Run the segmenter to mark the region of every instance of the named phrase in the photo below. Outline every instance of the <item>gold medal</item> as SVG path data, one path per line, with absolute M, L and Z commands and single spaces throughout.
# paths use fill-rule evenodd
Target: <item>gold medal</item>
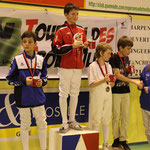
M 110 91 L 110 87 L 106 87 L 106 92 L 109 92 Z

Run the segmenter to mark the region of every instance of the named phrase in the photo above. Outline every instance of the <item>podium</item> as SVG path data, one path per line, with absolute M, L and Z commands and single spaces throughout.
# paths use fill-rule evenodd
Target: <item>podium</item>
M 59 133 L 59 128 L 51 128 L 49 132 L 49 150 L 98 150 L 99 144 L 99 132 L 97 131 L 86 129 L 88 128 L 83 128 L 83 130 L 79 131 L 70 129 L 66 134 Z

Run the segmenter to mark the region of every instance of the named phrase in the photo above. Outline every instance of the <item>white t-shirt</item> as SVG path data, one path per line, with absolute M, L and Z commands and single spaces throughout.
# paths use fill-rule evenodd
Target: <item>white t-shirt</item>
M 92 62 L 89 66 L 88 71 L 88 79 L 89 85 L 93 82 L 95 81 L 102 80 L 104 77 L 100 68 L 97 62 L 98 61 L 96 61 Z M 112 68 L 110 64 L 106 62 L 105 62 L 107 70 L 107 74 L 114 74 L 112 72 Z M 100 66 L 102 67 L 104 74 L 106 74 L 105 65 Z

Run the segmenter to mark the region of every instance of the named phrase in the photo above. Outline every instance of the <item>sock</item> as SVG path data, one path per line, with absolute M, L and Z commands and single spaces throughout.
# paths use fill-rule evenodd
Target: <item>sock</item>
M 69 117 L 69 121 L 71 122 L 75 121 L 76 110 L 78 102 L 78 97 L 70 97 L 69 110 L 69 114 L 70 112 Z
M 107 145 L 109 136 L 109 125 L 103 125 L 103 144 L 106 145 Z
M 62 123 L 65 124 L 68 122 L 67 115 L 67 98 L 65 97 L 61 97 L 60 95 L 59 100 L 59 104 L 62 118 Z
M 29 131 L 28 130 L 26 131 L 20 130 L 20 135 L 23 148 L 23 150 L 29 150 Z

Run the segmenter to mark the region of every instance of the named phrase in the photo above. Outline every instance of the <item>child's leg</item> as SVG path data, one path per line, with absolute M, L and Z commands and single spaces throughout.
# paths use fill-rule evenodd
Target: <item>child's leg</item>
M 89 119 L 88 126 L 89 128 L 97 131 L 100 132 L 100 127 L 103 115 L 104 102 L 104 98 L 106 94 L 105 93 L 103 89 L 104 89 L 104 87 L 100 85 L 101 86 L 96 86 L 98 87 L 94 88 L 94 90 L 90 90 L 90 94 L 89 109 Z M 103 92 L 100 92 L 101 91 Z
M 122 98 L 122 94 L 112 94 L 112 126 L 113 136 L 114 140 L 120 138 L 120 107 Z
M 59 104 L 62 118 L 62 122 L 63 124 L 67 124 L 68 123 L 67 114 L 67 99 L 68 95 L 70 92 L 70 83 L 72 76 L 72 69 L 68 69 L 60 68 L 58 70 L 58 75 L 60 80 L 59 81 Z
M 23 150 L 29 150 L 29 133 L 31 122 L 31 115 L 30 108 L 19 108 L 19 109 L 21 124 L 20 132 L 21 140 L 23 146 Z
M 78 100 L 79 90 L 80 92 L 81 78 L 82 70 L 80 69 L 73 69 L 72 80 L 71 78 L 70 93 L 70 97 L 69 110 L 70 114 L 69 118 L 69 122 L 71 122 L 75 121 L 76 107 L 77 109 Z
M 143 121 L 145 129 L 145 133 L 147 137 L 148 142 L 150 145 L 150 111 L 147 111 L 143 109 L 142 110 Z
M 127 94 L 123 94 L 123 97 L 121 102 L 120 115 L 121 124 L 120 131 L 120 141 L 126 141 L 128 137 L 127 136 L 127 132 L 129 121 L 129 109 L 130 97 L 128 92 Z
M 45 110 L 44 105 L 41 106 L 32 108 L 33 116 L 35 117 L 37 126 L 38 134 L 39 137 L 41 150 L 46 150 L 47 144 L 47 125 L 46 118 L 46 114 Z
M 103 125 L 103 145 L 107 145 L 108 144 L 109 132 L 109 125 Z
M 111 118 L 112 110 L 112 95 L 109 91 L 109 93 L 106 93 L 104 100 L 103 113 L 101 114 L 103 114 L 102 118 L 103 132 L 103 144 L 104 146 L 108 146 L 109 131 L 109 126 Z

